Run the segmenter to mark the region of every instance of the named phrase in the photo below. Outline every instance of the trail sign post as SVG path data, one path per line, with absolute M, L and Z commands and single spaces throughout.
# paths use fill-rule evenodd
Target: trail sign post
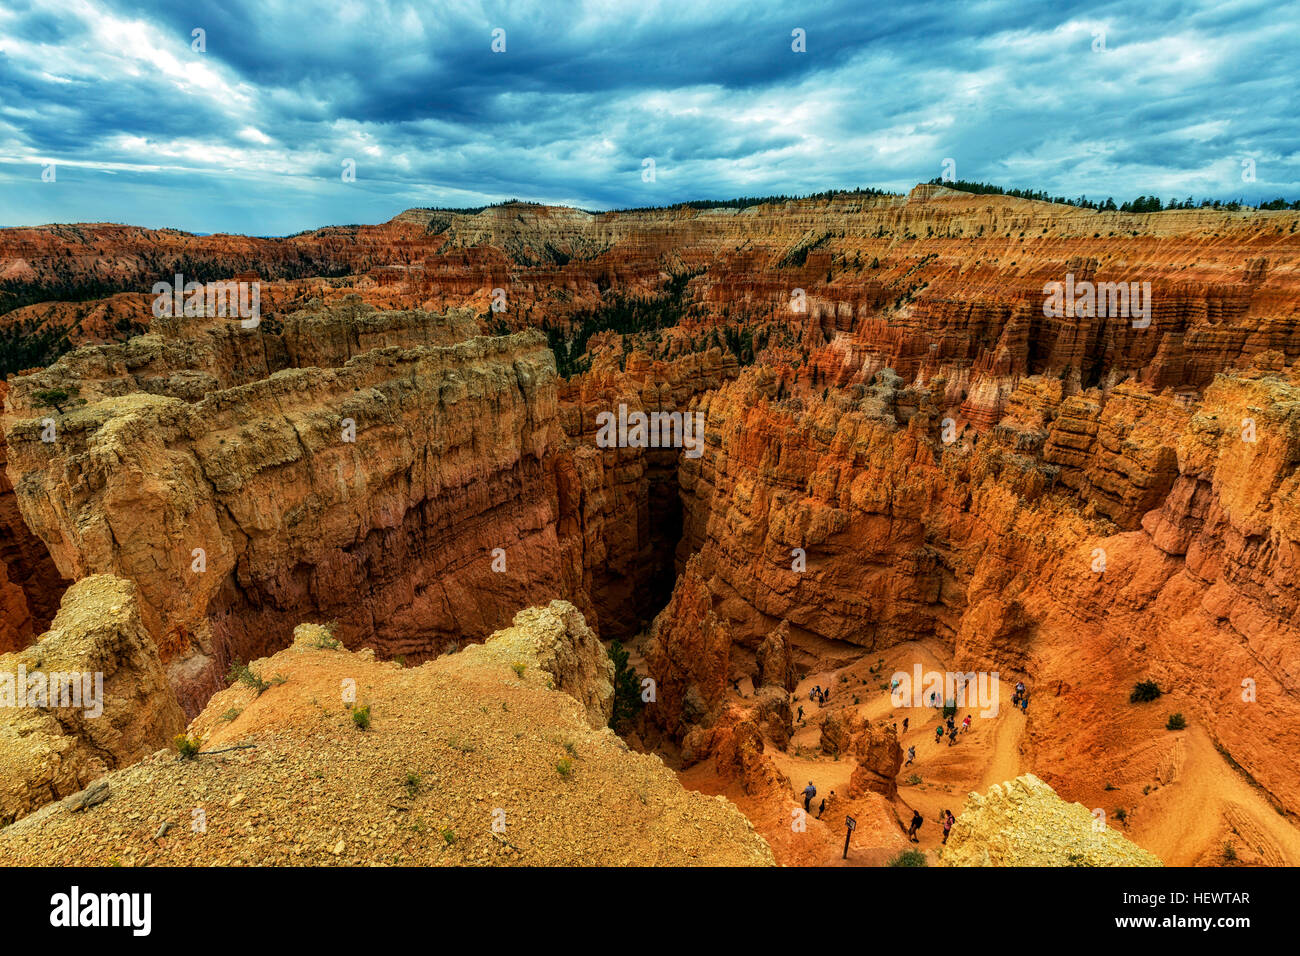
M 847 859 L 847 853 L 849 846 L 850 837 L 856 826 L 856 821 L 852 816 L 846 815 L 846 837 L 842 859 Z

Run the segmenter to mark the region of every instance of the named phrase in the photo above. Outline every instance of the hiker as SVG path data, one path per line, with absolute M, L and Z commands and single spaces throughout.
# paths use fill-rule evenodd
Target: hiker
M 949 735 L 949 747 L 955 744 L 957 739 L 958 731 L 955 726 L 950 729 Z
M 915 757 L 915 745 L 909 747 L 907 754 L 907 758 L 904 767 L 912 764 Z
M 799 705 L 798 710 L 797 720 L 803 721 L 803 713 L 804 709 L 802 705 Z
M 1027 694 L 1021 697 L 1020 705 L 1022 710 L 1022 713 L 1027 715 L 1027 705 L 1028 701 Z
M 1024 694 L 1026 689 L 1025 685 L 1022 681 L 1015 684 L 1015 692 L 1017 696 Z
M 955 728 L 955 721 L 953 716 L 946 717 L 946 726 L 950 732 L 952 730 Z
M 824 705 L 829 698 L 829 688 L 822 690 L 822 702 Z
M 907 732 L 910 718 L 905 717 L 903 720 L 903 730 L 905 734 Z
M 911 821 L 911 824 L 908 830 L 908 837 L 911 842 L 919 842 L 917 835 L 919 829 L 923 823 L 923 818 L 919 812 L 914 810 L 914 814 Z
M 970 727 L 971 723 L 971 715 L 969 714 L 965 716 L 965 717 L 962 723 L 962 731 L 963 733 L 968 731 Z
M 819 688 L 815 685 L 813 689 L 809 693 L 809 701 L 812 702 L 816 700 L 818 694 Z
M 826 808 L 826 804 L 827 802 L 825 798 L 823 798 L 820 803 L 816 818 L 820 819 Z
M 944 734 L 944 728 L 941 723 L 936 729 L 936 733 L 935 742 L 938 743 L 942 738 Z
M 804 808 L 805 812 L 808 812 L 810 808 L 810 803 L 813 798 L 815 798 L 817 793 L 816 788 L 811 779 L 804 791 Z
M 900 680 L 896 678 L 891 680 L 890 689 L 891 695 L 896 692 L 900 684 Z
M 955 819 L 951 812 L 945 809 L 941 813 L 940 819 L 943 829 L 943 835 L 942 842 L 945 846 Z

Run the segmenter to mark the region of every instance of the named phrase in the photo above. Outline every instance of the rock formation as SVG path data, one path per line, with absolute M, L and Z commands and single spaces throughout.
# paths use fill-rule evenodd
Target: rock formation
M 568 693 L 584 706 L 589 724 L 598 728 L 607 727 L 612 712 L 614 696 L 613 665 L 597 637 L 586 624 L 580 612 L 568 602 L 553 601 L 545 608 L 528 608 L 516 615 L 511 627 L 495 632 L 483 645 L 473 645 L 462 651 L 467 660 L 485 659 L 485 664 L 505 665 L 524 672 L 520 676 L 540 672 L 546 676 L 547 685 Z
M 987 795 L 970 794 L 946 845 L 941 850 L 940 861 L 943 866 L 1161 866 L 1160 860 L 1134 844 L 1078 803 L 1066 803 L 1047 785 L 1030 773 L 1005 783 L 992 786 Z
M 154 642 L 142 622 L 133 583 L 99 573 L 80 579 L 68 589 L 51 629 L 25 650 L 0 656 L 0 818 L 6 824 L 51 800 L 70 796 L 110 770 L 129 765 L 166 746 L 183 726 L 182 714 L 164 674 Z
M 6 470 L 7 456 L 2 429 L 0 429 L 0 653 L 22 649 L 50 625 L 66 583 L 60 576 L 43 542 L 32 533 L 23 519 Z M 4 382 L 0 382 L 0 408 L 4 403 L 8 388 Z
M 556 602 L 519 612 L 513 625 L 478 645 L 413 668 L 376 660 L 372 651 L 348 652 L 321 625 L 298 626 L 291 646 L 248 666 L 271 685 L 261 692 L 239 683 L 215 695 L 186 731 L 203 749 L 189 761 L 165 752 L 109 775 L 102 801 L 80 812 L 56 803 L 0 831 L 0 859 L 9 864 L 152 865 L 433 865 L 772 866 L 772 851 L 740 812 L 725 801 L 685 790 L 657 756 L 632 753 L 599 717 L 609 700 L 609 660 L 574 606 Z M 366 708 L 366 730 L 352 717 L 356 708 Z

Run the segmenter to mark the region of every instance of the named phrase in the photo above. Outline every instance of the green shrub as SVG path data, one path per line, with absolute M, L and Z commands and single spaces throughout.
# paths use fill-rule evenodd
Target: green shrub
M 332 650 L 341 648 L 341 643 L 334 636 L 338 627 L 338 623 L 334 621 L 321 625 L 321 629 L 317 634 L 315 640 L 311 642 L 310 646 L 319 649 L 328 649 Z
M 235 660 L 231 665 L 226 678 L 232 683 L 240 682 L 254 690 L 259 696 L 272 686 L 280 685 L 287 682 L 287 678 L 280 674 L 274 675 L 269 682 L 264 680 L 247 665 Z
M 370 705 L 352 706 L 351 711 L 352 721 L 357 728 L 363 731 L 367 730 L 371 727 Z
M 235 660 L 231 665 L 226 678 L 233 684 L 237 682 L 251 688 L 259 695 L 269 689 L 272 684 L 263 680 L 247 665 Z
M 511 666 L 517 676 L 522 679 L 524 677 L 526 670 L 526 664 L 521 661 L 516 661 Z
M 1142 681 L 1136 684 L 1130 696 L 1130 703 L 1136 703 L 1149 702 L 1154 700 L 1161 696 L 1162 692 L 1154 681 Z
M 617 732 L 625 732 L 636 718 L 642 707 L 640 679 L 635 671 L 628 664 L 629 653 L 618 640 L 611 643 L 608 654 L 615 667 L 613 713 L 609 725 Z
M 58 387 L 51 389 L 36 390 L 32 395 L 33 404 L 39 407 L 52 407 L 62 415 L 65 405 L 85 405 L 86 401 L 77 397 L 80 388 L 73 386 L 71 387 Z
M 556 770 L 562 778 L 568 779 L 573 774 L 573 763 L 572 759 L 568 757 L 564 757 L 557 761 L 556 766 Z
M 889 867 L 925 867 L 927 864 L 925 853 L 919 850 L 913 849 L 908 849 L 901 852 L 887 862 Z
M 1169 716 L 1165 729 L 1172 731 L 1182 730 L 1186 728 L 1186 721 L 1181 713 L 1174 713 Z
M 186 733 L 182 733 L 175 736 L 174 743 L 182 759 L 191 759 L 199 753 L 201 746 L 201 740 L 190 736 Z

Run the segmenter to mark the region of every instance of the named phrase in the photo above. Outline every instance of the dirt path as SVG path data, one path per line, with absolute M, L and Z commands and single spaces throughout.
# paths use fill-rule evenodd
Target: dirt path
M 1239 860 L 1274 866 L 1300 866 L 1300 833 L 1274 809 L 1267 799 L 1224 760 L 1203 728 L 1193 726 L 1181 732 L 1162 771 L 1164 783 L 1143 799 L 1132 816 L 1128 835 L 1171 865 L 1220 865 L 1226 862 L 1223 844 L 1230 843 Z
M 915 746 L 916 760 L 899 772 L 899 817 L 907 822 L 914 808 L 925 818 L 916 847 L 929 851 L 942 844 L 941 810 L 950 810 L 958 816 L 969 792 L 986 790 L 990 784 L 1004 782 L 1029 769 L 1022 764 L 1020 746 L 1028 717 L 1010 707 L 1009 699 L 1003 699 L 997 715 L 982 717 L 978 709 L 961 708 L 955 718 L 959 726 L 968 712 L 973 717 L 970 731 L 959 732 L 957 744 L 935 743 L 935 729 L 942 721 L 939 710 L 926 707 L 894 708 L 886 684 L 894 670 L 909 669 L 919 660 L 924 670 L 946 671 L 952 666 L 938 643 L 918 642 L 892 648 L 864 679 L 864 661 L 839 670 L 814 673 L 801 681 L 796 691 L 796 703 L 804 708 L 804 723 L 797 724 L 789 755 L 774 753 L 780 767 L 800 789 L 812 778 L 820 796 L 832 788 L 843 794 L 852 770 L 852 761 L 836 761 L 819 753 L 819 719 L 823 710 L 852 709 L 871 720 L 897 724 L 903 751 Z M 825 708 L 806 699 L 813 686 L 831 687 L 831 698 Z
M 942 721 L 938 708 L 893 706 L 888 687 L 892 673 L 921 663 L 922 671 L 947 671 L 952 667 L 945 650 L 936 640 L 903 644 L 883 654 L 807 675 L 795 690 L 795 708 L 803 707 L 788 752 L 768 751 L 792 785 L 791 807 L 801 802 L 799 794 L 810 779 L 819 792 L 812 806 L 814 815 L 823 796 L 847 793 L 854 762 L 821 753 L 820 722 L 824 711 L 855 712 L 875 722 L 896 726 L 904 753 L 915 747 L 915 758 L 898 775 L 898 798 L 892 810 L 904 824 L 917 809 L 924 819 L 916 846 L 932 857 L 942 841 L 941 812 L 948 809 L 959 816 L 967 796 L 1036 769 L 1022 753 L 1031 721 L 1042 721 L 1039 732 L 1050 731 L 1063 718 L 1062 704 L 1046 692 L 1025 714 L 1010 705 L 1010 687 L 1003 685 L 997 713 L 984 717 L 978 708 L 961 707 L 955 717 L 958 727 L 968 712 L 973 717 L 970 731 L 959 733 L 956 745 L 935 741 L 935 729 Z M 1226 760 L 1203 729 L 1194 726 L 1172 738 L 1146 736 L 1140 758 L 1147 769 L 1135 778 L 1081 765 L 1074 770 L 1086 781 L 1088 772 L 1113 774 L 1122 787 L 1065 797 L 1105 808 L 1115 828 L 1171 865 L 1221 865 L 1234 863 L 1300 866 L 1300 832 L 1272 806 L 1268 799 Z M 837 851 L 833 856 L 799 859 L 802 865 L 842 865 Z M 830 698 L 824 707 L 807 696 L 814 686 L 830 689 Z M 741 681 L 741 694 L 753 694 L 748 682 Z M 1128 820 L 1114 818 L 1122 806 Z
M 1012 779 L 1028 769 L 1022 765 L 1020 746 L 1028 717 L 1013 708 L 1007 708 L 996 718 L 992 719 L 992 739 L 989 745 L 989 760 L 977 789 L 984 790 L 996 783 L 1001 783 Z

